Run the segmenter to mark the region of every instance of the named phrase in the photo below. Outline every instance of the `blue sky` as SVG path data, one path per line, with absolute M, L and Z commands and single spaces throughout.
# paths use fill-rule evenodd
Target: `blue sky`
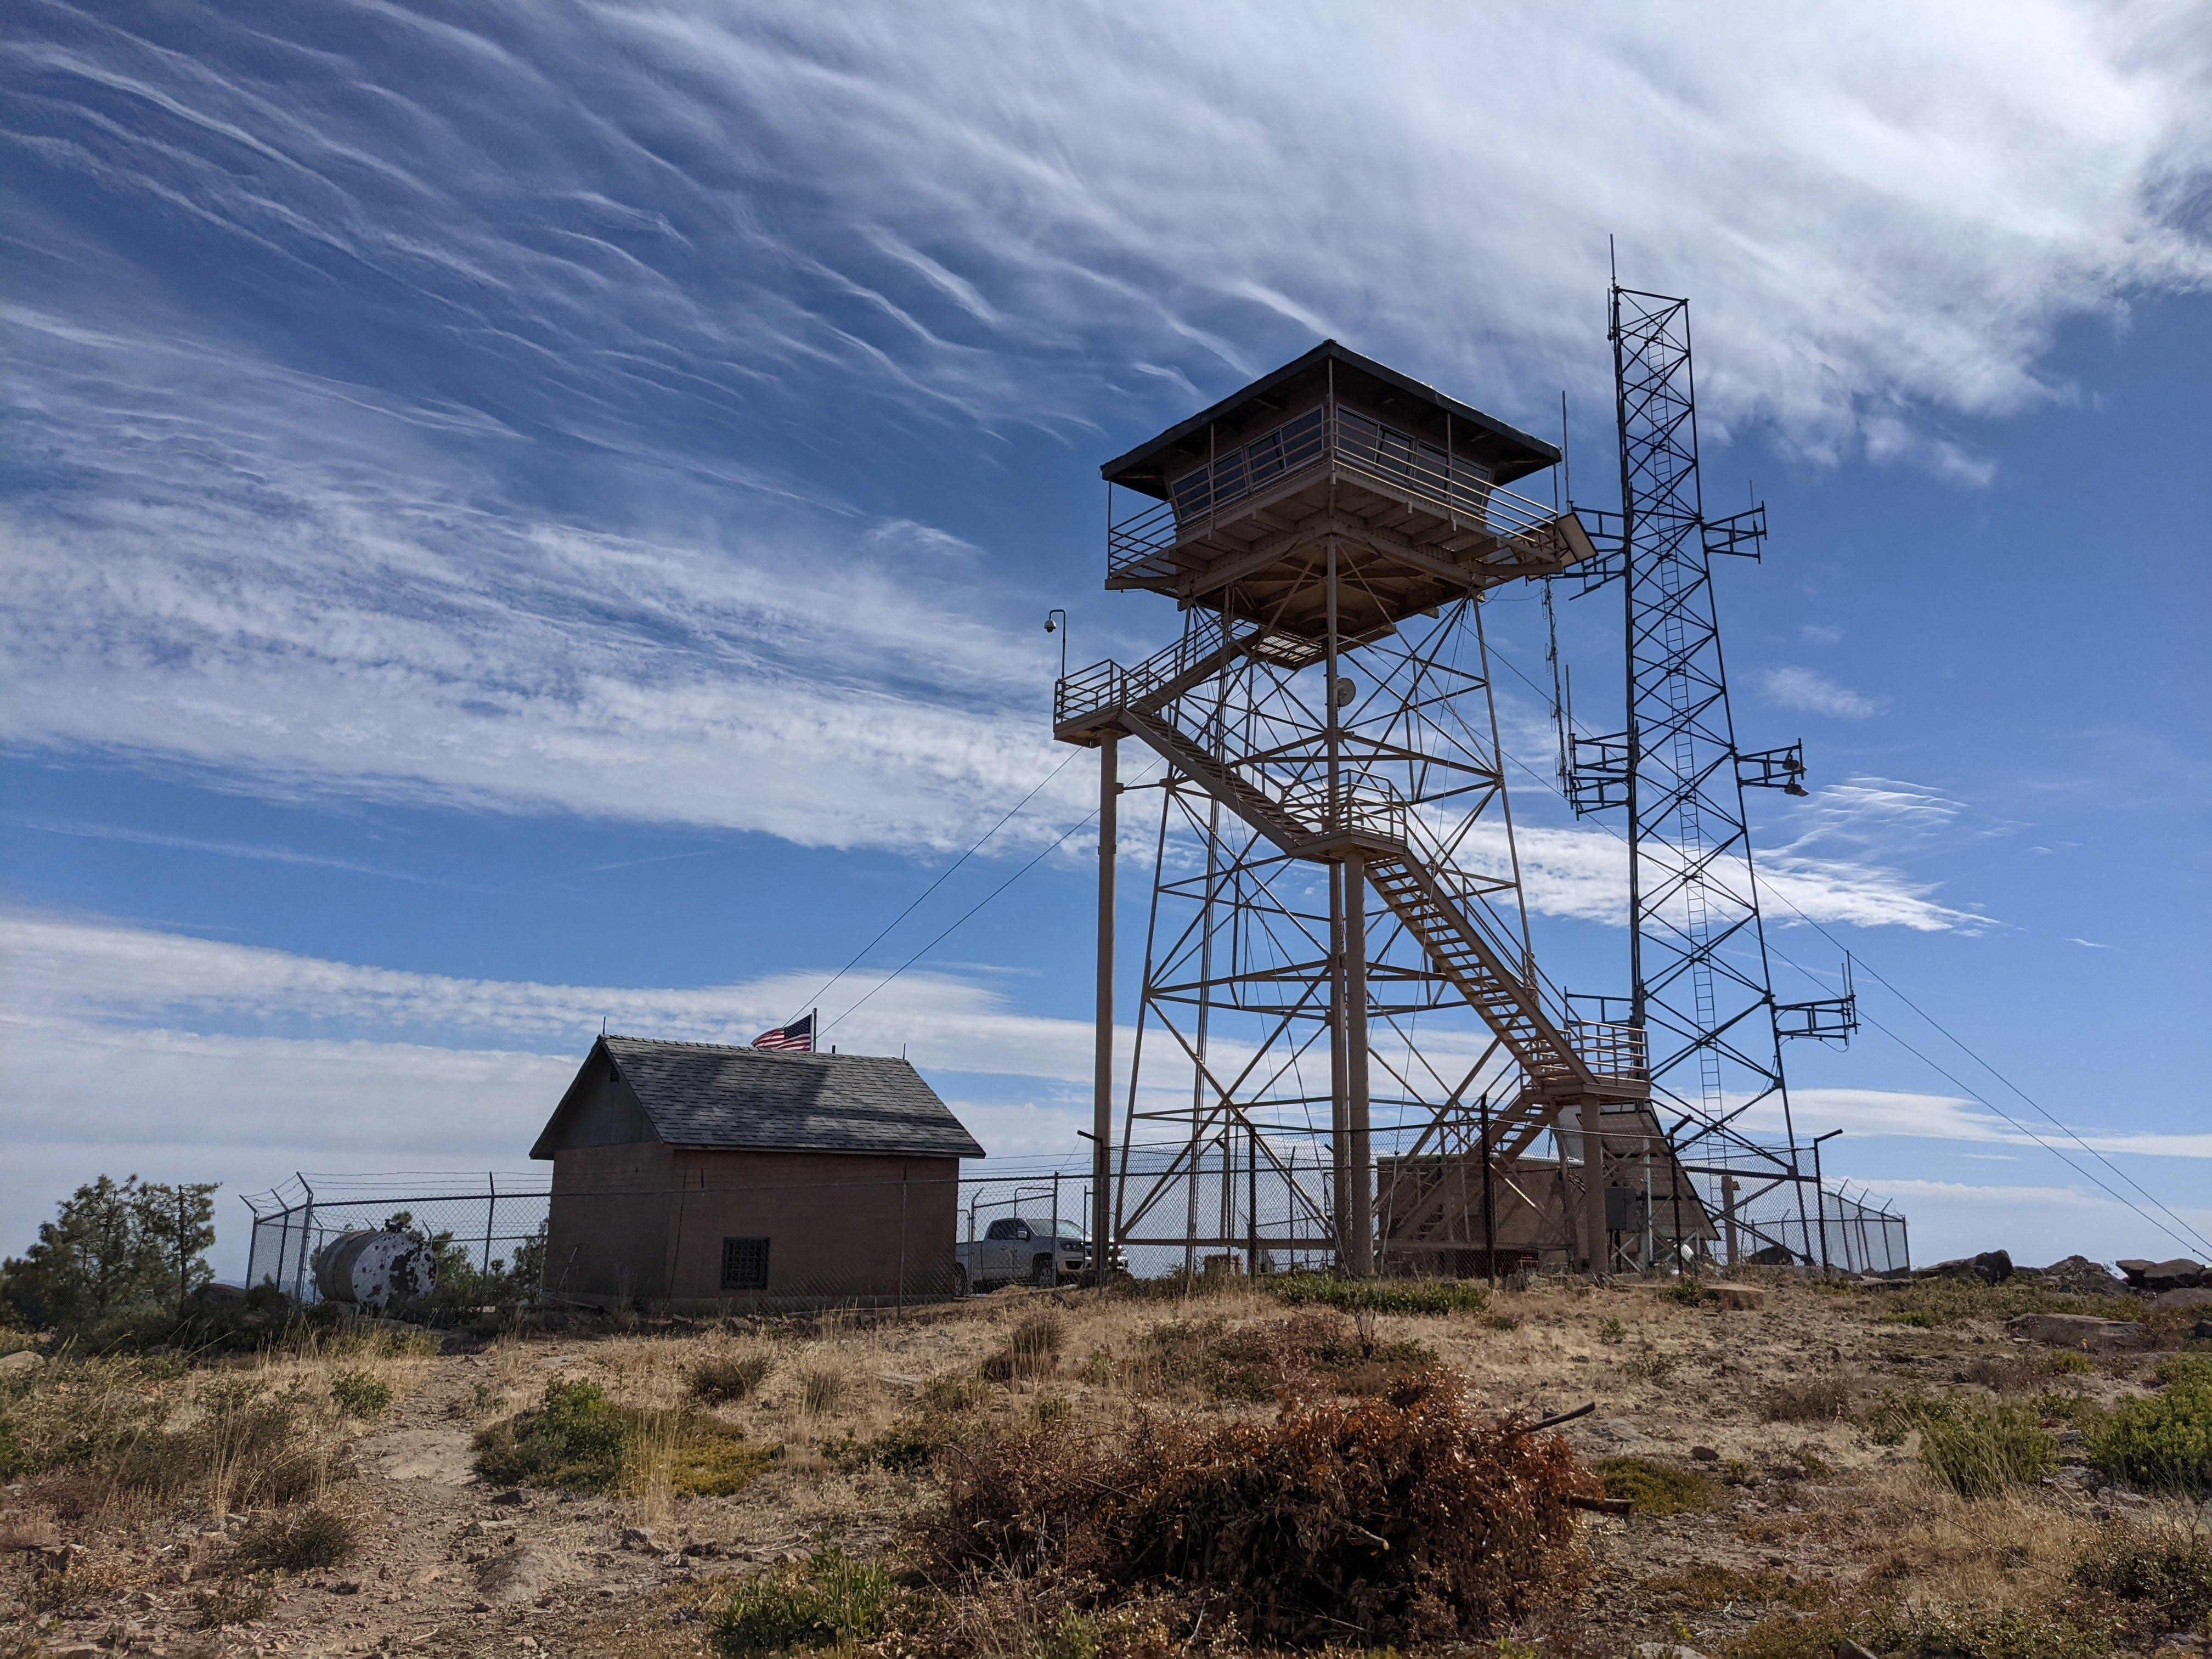
M 600 1019 L 632 1032 L 739 1040 L 815 1001 L 821 983 L 1066 755 L 1049 742 L 1048 606 L 1072 611 L 1075 659 L 1144 653 L 1174 626 L 1156 600 L 1103 592 L 1099 462 L 1329 334 L 1522 425 L 1547 432 L 1567 392 L 1578 496 L 1607 506 L 1607 235 L 1632 282 L 1693 296 L 1709 489 L 1771 502 L 1770 557 L 1721 573 L 1737 723 L 1748 745 L 1805 738 L 1813 798 L 1754 803 L 1769 884 L 1862 957 L 1864 1009 L 1954 1076 L 1871 1029 L 1847 1052 L 1792 1051 L 1802 1125 L 1845 1130 L 1826 1164 L 1904 1205 L 1922 1258 L 2000 1243 L 2028 1258 L 2179 1249 L 1971 1097 L 2058 1133 L 1905 1006 L 1909 995 L 2064 1125 L 2201 1231 L 2212 1231 L 2206 663 L 2212 373 L 2212 26 L 2199 8 L 1997 7 L 1427 11 L 1318 7 L 660 6 L 17 7 L 4 48 L 5 601 L 0 1240 L 16 1249 L 60 1193 L 102 1170 L 258 1188 L 292 1170 L 514 1167 Z M 1063 1152 L 1085 1107 L 1091 878 L 1079 834 L 837 1026 L 844 1047 L 910 1051 L 999 1156 Z M 1540 954 L 1578 987 L 1625 976 L 1614 847 L 1519 772 Z M 836 1016 L 1087 811 L 1089 767 L 1072 764 L 820 1003 Z M 1516 757 L 1548 771 L 1542 703 L 1508 672 L 1501 714 Z M 1603 684 L 1617 618 L 1570 609 L 1564 637 L 1584 688 Z M 1500 602 L 1491 625 L 1507 661 L 1542 678 L 1537 608 Z M 1838 951 L 1778 902 L 1778 951 L 1824 973 Z

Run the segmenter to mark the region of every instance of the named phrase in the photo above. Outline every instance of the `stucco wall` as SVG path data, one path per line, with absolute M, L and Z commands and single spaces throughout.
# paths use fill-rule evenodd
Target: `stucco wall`
M 657 1142 L 569 1148 L 556 1152 L 549 1219 L 546 1285 L 556 1295 L 649 1299 L 665 1297 L 676 1173 L 672 1150 Z
M 942 1296 L 951 1291 L 957 1199 L 957 1159 L 803 1153 L 680 1151 L 674 1157 L 681 1184 L 672 1223 L 672 1297 L 681 1303 L 720 1301 L 732 1295 L 720 1289 L 721 1241 L 726 1237 L 765 1237 L 771 1239 L 768 1297 L 869 1298 Z
M 653 1143 L 564 1148 L 556 1154 L 548 1244 L 547 1287 L 555 1293 L 599 1301 L 639 1301 L 694 1308 L 854 1299 L 927 1298 L 951 1292 L 957 1209 L 957 1159 L 788 1152 L 678 1150 Z M 723 1239 L 732 1237 L 770 1239 L 766 1292 L 725 1291 L 720 1285 Z

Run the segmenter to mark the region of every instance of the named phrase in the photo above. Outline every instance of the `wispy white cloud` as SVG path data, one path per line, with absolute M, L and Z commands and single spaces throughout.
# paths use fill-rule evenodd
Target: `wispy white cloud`
M 1621 6 L 1385 20 L 1323 8 L 937 8 L 924 27 L 864 7 L 587 7 L 448 24 L 386 9 L 360 15 L 347 52 L 319 51 L 307 11 L 255 31 L 206 16 L 185 51 L 135 33 L 127 15 L 56 4 L 34 13 L 16 49 L 25 91 L 12 125 L 15 431 L 39 434 L 21 459 L 11 554 L 10 738 L 210 768 L 240 782 L 758 829 L 812 845 L 950 848 L 1048 763 L 1027 547 L 932 526 L 877 488 L 934 455 L 980 478 L 1036 433 L 1085 453 L 1163 422 L 1328 330 L 1513 413 L 1605 372 L 1577 293 L 1595 293 L 1607 225 L 1638 279 L 1697 292 L 1710 427 L 1762 423 L 1805 454 L 1937 455 L 1930 422 L 2014 410 L 2055 395 L 2041 354 L 2062 320 L 2206 277 L 2206 241 L 2186 207 L 2208 158 L 2199 97 L 2209 33 L 2187 9 L 2097 11 L 2040 0 L 2001 9 L 2009 51 L 1994 64 L 1980 8 L 1766 13 L 1721 27 Z M 1340 66 L 1326 119 L 1300 91 L 1317 60 Z
M 1768 670 L 1762 678 L 1766 696 L 1784 707 L 1845 719 L 1866 719 L 1880 712 L 1882 703 L 1864 696 L 1812 669 L 1800 665 L 1790 665 Z
M 2023 1118 L 2033 1135 L 1979 1103 L 1959 1097 L 1894 1091 L 1821 1087 L 1792 1089 L 1791 1098 L 1802 1131 L 1809 1124 L 1816 1133 L 1839 1127 L 1856 1137 L 1876 1137 L 2033 1147 L 2047 1144 L 2086 1158 L 2083 1146 L 2100 1153 L 2156 1158 L 2212 1158 L 2212 1131 L 2118 1131 L 2084 1125 L 2069 1131 L 2032 1115 Z M 1757 1106 L 1746 1115 L 1746 1121 L 1769 1129 L 1780 1127 L 1779 1109 Z

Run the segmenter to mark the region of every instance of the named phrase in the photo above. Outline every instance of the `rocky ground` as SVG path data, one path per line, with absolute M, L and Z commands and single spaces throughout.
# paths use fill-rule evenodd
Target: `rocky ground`
M 1234 1287 L 1176 1301 L 1017 1290 L 894 1322 L 511 1335 L 428 1352 L 379 1334 L 164 1376 L 158 1366 L 103 1378 L 131 1413 L 187 1425 L 231 1383 L 311 1403 L 328 1468 L 304 1497 L 352 1522 L 359 1541 L 337 1565 L 240 1573 L 238 1559 L 268 1505 L 230 1505 L 219 1477 L 150 1498 L 46 1467 L 12 1480 L 0 1510 L 0 1607 L 15 1610 L 0 1655 L 684 1655 L 711 1652 L 712 1618 L 736 1581 L 776 1571 L 824 1547 L 896 1562 L 903 1522 L 933 1499 L 927 1467 L 888 1468 L 853 1453 L 901 1426 L 957 1415 L 969 1425 L 1121 1419 L 1138 1408 L 1266 1416 L 1269 1405 L 1212 1395 L 1159 1360 L 1286 1317 L 1275 1299 Z M 2024 1315 L 2112 1311 L 2042 1289 L 1966 1279 L 1897 1289 L 1771 1282 L 1688 1304 L 1653 1285 L 1551 1285 L 1494 1294 L 1480 1310 L 1363 1316 L 1353 1335 L 1367 1345 L 1424 1344 L 1497 1412 L 1595 1409 L 1562 1429 L 1581 1459 L 1638 1501 L 1631 1515 L 1587 1517 L 1592 1585 L 1571 1616 L 1540 1633 L 1550 1647 L 1610 1656 L 1652 1643 L 1750 1656 L 1830 1650 L 1829 1625 L 1854 1607 L 1918 1608 L 1962 1629 L 2061 1605 L 2081 1553 L 2118 1527 L 2203 1527 L 2201 1509 L 2107 1482 L 2078 1462 L 2080 1412 L 2145 1395 L 2161 1354 L 2191 1343 L 2191 1325 L 2128 1300 L 2136 1342 L 2083 1348 L 2025 1340 L 2007 1326 Z M 646 1466 L 599 1496 L 487 1483 L 474 1468 L 477 1431 L 540 1400 L 551 1379 L 592 1377 L 611 1398 L 651 1411 L 678 1412 L 702 1363 L 753 1356 L 766 1375 L 744 1399 L 702 1407 L 773 1458 L 733 1496 L 680 1496 L 681 1480 Z M 2055 1471 L 1981 1498 L 1963 1498 L 1923 1468 L 1911 1402 L 1958 1396 L 2016 1401 L 2059 1443 Z M 69 1361 L 12 1361 L 19 1442 L 47 1432 Z M 983 1380 L 1017 1324 L 1056 1309 L 1055 1349 L 1030 1375 Z M 366 1375 L 390 1393 L 380 1410 L 353 1416 L 327 1403 L 337 1378 Z M 2177 1659 L 2193 1638 L 2164 1635 Z

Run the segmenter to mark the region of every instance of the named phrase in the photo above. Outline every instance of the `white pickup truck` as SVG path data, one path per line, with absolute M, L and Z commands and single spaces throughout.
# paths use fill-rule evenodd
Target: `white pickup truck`
M 981 1237 L 956 1243 L 955 1284 L 957 1295 L 1018 1282 L 1049 1288 L 1088 1272 L 1091 1263 L 1089 1234 L 1079 1221 L 1064 1218 L 1056 1222 L 1004 1217 L 991 1221 Z

